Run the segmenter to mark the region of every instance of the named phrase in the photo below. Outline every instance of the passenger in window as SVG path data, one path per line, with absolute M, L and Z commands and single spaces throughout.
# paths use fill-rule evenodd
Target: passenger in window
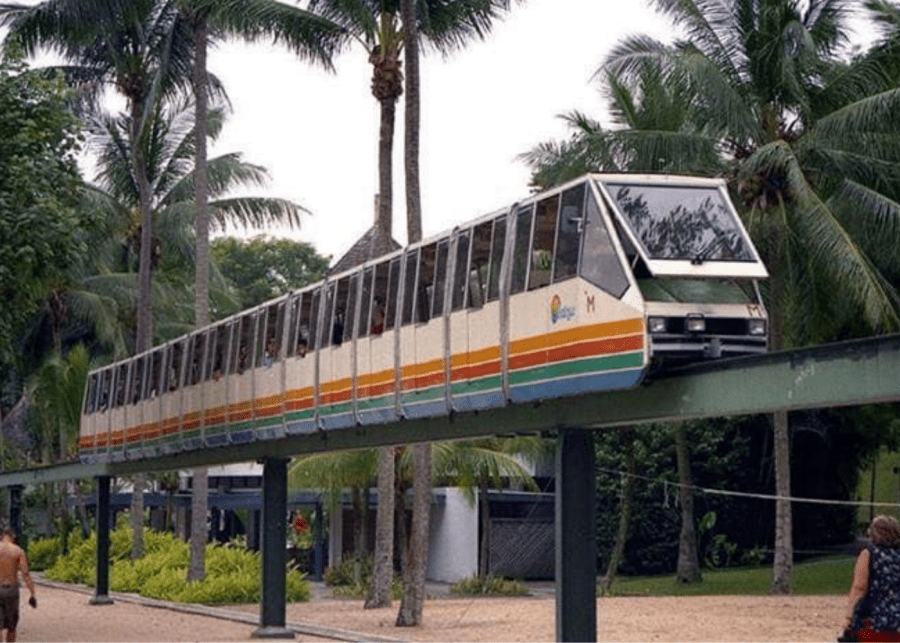
M 277 346 L 274 338 L 270 337 L 267 343 L 266 348 L 263 359 L 263 365 L 267 367 L 271 367 L 274 363 L 276 359 L 277 355 Z
M 371 334 L 376 335 L 382 334 L 384 330 L 385 313 L 383 300 L 379 297 L 374 297 L 374 308 L 372 314 L 372 325 Z
M 222 369 L 220 364 L 216 364 L 212 374 L 212 379 L 217 382 L 221 380 L 222 376 Z
M 334 319 L 332 331 L 332 344 L 339 347 L 342 343 L 344 331 L 343 311 L 337 311 Z
M 246 345 L 242 344 L 239 350 L 238 362 L 237 371 L 238 374 L 243 374 L 246 368 L 247 362 L 248 353 Z
M 298 357 L 302 358 L 306 356 L 308 352 L 308 343 L 306 339 L 300 338 L 297 345 L 296 354 Z

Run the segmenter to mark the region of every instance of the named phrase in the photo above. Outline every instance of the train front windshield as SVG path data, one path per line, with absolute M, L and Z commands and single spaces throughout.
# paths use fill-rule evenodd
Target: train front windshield
M 600 184 L 620 223 L 652 274 L 659 276 L 668 275 L 723 276 L 765 278 L 766 273 L 730 201 L 723 183 L 678 181 L 662 183 L 601 180 Z

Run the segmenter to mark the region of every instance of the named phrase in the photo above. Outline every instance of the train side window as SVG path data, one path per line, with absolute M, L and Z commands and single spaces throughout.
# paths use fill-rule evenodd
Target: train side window
M 361 338 L 369 335 L 371 329 L 370 316 L 372 297 L 372 284 L 374 272 L 374 267 L 367 267 L 362 274 L 362 279 L 360 309 L 357 336 Z
M 230 328 L 224 324 L 217 327 L 213 330 L 214 338 L 210 376 L 212 380 L 218 381 L 222 378 L 226 368 L 226 358 L 228 347 Z
M 321 297 L 321 288 L 317 287 L 311 294 L 311 300 L 309 326 L 309 350 L 315 350 L 319 348 L 318 342 L 319 336 L 319 313 Z
M 296 339 L 293 345 L 294 353 L 297 357 L 305 357 L 311 348 L 311 331 L 313 324 L 311 316 L 312 300 L 312 293 L 308 291 L 298 295 L 297 304 L 297 315 L 294 324 L 296 328 Z
M 204 379 L 205 345 L 205 334 L 201 332 L 190 336 L 190 376 L 187 382 L 190 385 L 195 385 L 199 383 Z
M 517 212 L 514 249 L 513 256 L 513 269 L 511 287 L 511 293 L 515 294 L 524 291 L 527 280 L 527 274 L 529 263 L 529 252 L 532 222 L 532 206 L 524 206 Z
M 345 277 L 329 287 L 329 292 L 333 294 L 334 301 L 331 307 L 332 311 L 330 316 L 326 308 L 326 321 L 331 323 L 327 326 L 330 344 L 335 346 L 339 346 L 343 343 L 346 320 L 345 320 L 349 297 L 349 277 Z
M 451 313 L 460 310 L 467 306 L 466 288 L 467 284 L 466 280 L 468 271 L 470 243 L 470 230 L 464 230 L 457 233 L 456 256 L 456 261 L 453 278 L 451 308 Z
M 295 355 L 298 346 L 299 328 L 300 311 L 302 300 L 302 293 L 292 293 L 289 298 L 286 310 L 287 316 L 285 323 L 288 324 L 288 335 L 285 356 L 288 357 Z
M 146 397 L 151 399 L 156 397 L 160 390 L 160 380 L 162 372 L 162 368 L 164 361 L 164 354 L 162 350 L 155 350 L 152 354 L 150 371 L 147 386 L 148 388 Z
M 553 284 L 576 275 L 580 241 L 580 232 L 583 223 L 584 203 L 586 184 L 582 183 L 563 192 L 561 198 L 561 205 L 557 229 L 557 235 L 554 255 Z
M 265 323 L 259 328 L 257 340 L 259 354 L 258 361 L 261 365 L 270 366 L 281 359 L 281 344 L 283 336 L 285 300 L 283 299 L 267 306 L 264 316 L 260 310 L 260 319 L 265 319 Z
M 144 367 L 146 356 L 142 356 L 133 361 L 131 384 L 130 388 L 129 403 L 136 406 L 142 399 L 142 395 L 144 371 Z
M 549 285 L 551 277 L 553 250 L 559 204 L 559 195 L 542 200 L 537 203 L 531 252 L 531 266 L 529 276 L 528 289 L 532 290 Z
M 373 300 L 371 310 L 371 316 L 370 331 L 372 335 L 379 335 L 385 331 L 386 305 L 389 286 L 389 266 L 388 262 L 384 262 L 375 266 L 373 288 Z
M 117 366 L 117 369 L 115 389 L 114 407 L 118 408 L 124 405 L 126 398 L 128 371 L 128 363 Z
M 468 291 L 469 297 L 469 305 L 478 308 L 483 306 L 487 292 L 488 275 L 490 268 L 493 221 L 488 221 L 475 227 L 473 231 Z
M 253 327 L 253 321 L 251 313 L 246 313 L 235 320 L 233 331 L 231 363 L 231 372 L 237 374 L 242 374 L 252 365 Z
M 98 406 L 100 411 L 104 411 L 108 409 L 112 395 L 112 379 L 113 369 L 109 368 L 104 371 L 101 375 L 101 380 L 98 401 Z
M 419 250 L 416 249 L 409 252 L 406 257 L 406 269 L 404 277 L 404 283 L 403 298 L 401 314 L 401 325 L 407 325 L 413 322 L 413 314 L 416 295 L 416 282 L 419 260 Z
M 319 339 L 319 348 L 330 347 L 333 336 L 332 327 L 332 318 L 334 311 L 336 283 L 332 282 L 325 285 L 321 300 L 322 309 L 321 317 L 322 319 L 321 332 Z
M 349 278 L 349 286 L 346 300 L 346 304 L 344 318 L 343 341 L 351 341 L 354 337 L 356 314 L 356 307 L 358 288 L 358 282 L 362 273 L 354 273 Z
M 438 242 L 435 273 L 433 299 L 431 313 L 432 318 L 439 317 L 444 314 L 444 301 L 447 277 L 447 268 L 449 252 L 449 239 L 445 239 Z
M 588 197 L 587 202 L 580 273 L 583 278 L 617 298 L 621 298 L 629 286 L 629 282 L 597 204 L 594 198 Z
M 420 249 L 419 274 L 416 291 L 416 301 L 414 322 L 419 323 L 427 322 L 430 316 L 435 288 L 434 281 L 436 262 L 437 244 L 434 243 Z
M 490 268 L 488 280 L 487 302 L 493 301 L 499 298 L 500 274 L 505 245 L 506 227 L 506 217 L 502 216 L 494 219 L 491 246 Z
M 83 407 L 83 414 L 88 415 L 94 413 L 97 407 L 97 395 L 99 374 L 95 373 L 89 376 L 87 386 Z
M 390 260 L 388 280 L 388 290 L 386 302 L 385 319 L 384 330 L 392 330 L 395 326 L 399 285 L 400 271 L 401 266 L 399 257 Z

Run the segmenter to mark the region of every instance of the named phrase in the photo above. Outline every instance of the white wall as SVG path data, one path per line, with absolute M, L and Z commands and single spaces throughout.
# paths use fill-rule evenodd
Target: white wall
M 444 488 L 439 491 L 445 497 L 445 502 L 432 505 L 429 533 L 429 559 L 427 576 L 430 581 L 454 582 L 475 576 L 477 572 L 478 556 L 478 521 L 477 504 L 468 502 L 458 488 Z

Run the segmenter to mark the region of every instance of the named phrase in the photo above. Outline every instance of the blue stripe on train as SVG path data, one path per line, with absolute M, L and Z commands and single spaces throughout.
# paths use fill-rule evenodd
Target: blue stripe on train
M 606 372 L 574 376 L 566 378 L 558 378 L 510 387 L 510 397 L 513 402 L 524 402 L 542 399 L 575 395 L 591 391 L 620 389 L 634 386 L 641 380 L 644 373 L 644 368 L 613 372 Z

